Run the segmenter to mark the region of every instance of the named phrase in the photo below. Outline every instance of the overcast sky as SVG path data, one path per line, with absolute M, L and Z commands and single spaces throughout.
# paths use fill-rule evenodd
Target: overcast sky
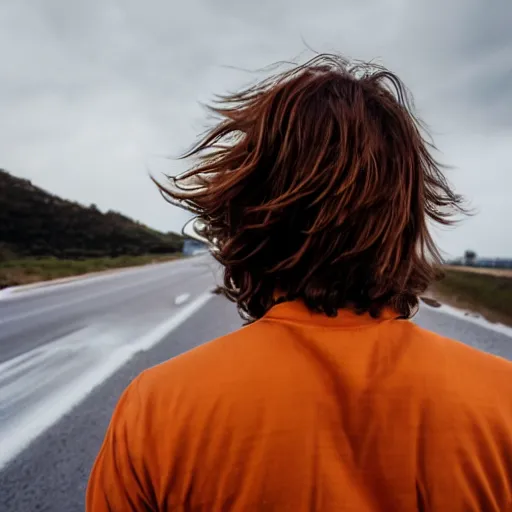
M 512 257 L 512 6 L 511 0 L 214 0 L 189 0 L 185 2 L 154 0 L 0 0 L 0 167 L 64 197 L 87 204 L 96 203 L 101 210 L 115 209 L 160 230 L 180 230 L 187 215 L 162 201 L 147 177 L 147 171 L 174 173 L 184 170 L 183 163 L 164 159 L 164 155 L 177 155 L 189 146 L 206 125 L 199 102 L 258 77 L 232 68 L 258 69 L 275 61 L 297 57 L 306 49 L 304 42 L 318 51 L 338 51 L 351 58 L 376 59 L 399 74 L 412 90 L 421 117 L 428 123 L 441 153 L 440 160 L 454 167 L 448 177 L 479 213 L 454 230 L 436 235 L 442 249 L 453 256 L 473 247 L 480 255 Z

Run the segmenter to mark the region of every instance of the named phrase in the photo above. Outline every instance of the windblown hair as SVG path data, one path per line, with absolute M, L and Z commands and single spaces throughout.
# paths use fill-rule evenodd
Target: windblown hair
M 364 63 L 352 64 L 336 55 L 319 55 L 305 64 L 271 77 L 240 92 L 220 97 L 210 109 L 220 120 L 184 157 L 195 157 L 196 163 L 192 169 L 160 186 L 165 196 L 196 214 L 201 222 L 200 234 L 212 243 L 212 254 L 224 267 L 223 293 L 237 304 L 241 314 L 250 320 L 260 318 L 278 301 L 301 299 L 310 310 L 335 316 L 338 309 L 346 307 L 378 317 L 384 307 L 392 307 L 400 316 L 411 317 L 418 304 L 418 297 L 437 276 L 440 256 L 428 229 L 428 220 L 447 225 L 452 223 L 453 215 L 463 211 L 462 199 L 451 190 L 439 165 L 430 153 L 434 146 L 423 136 L 424 128 L 414 115 L 409 93 L 398 77 L 383 67 Z

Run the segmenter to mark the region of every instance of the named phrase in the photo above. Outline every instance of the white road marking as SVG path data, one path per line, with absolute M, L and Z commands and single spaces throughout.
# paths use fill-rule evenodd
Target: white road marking
M 14 289 L 14 287 L 9 287 L 0 290 L 0 300 L 4 300 L 8 298 L 10 296 Z
M 205 292 L 178 310 L 176 314 L 136 340 L 126 342 L 126 333 L 119 331 L 101 331 L 100 327 L 88 327 L 0 364 L 0 469 L 22 451 L 36 438 L 82 401 L 95 388 L 118 370 L 137 353 L 148 350 L 155 345 L 201 308 L 213 295 L 209 292 Z
M 127 290 L 133 288 L 138 288 L 142 285 L 146 285 L 162 281 L 162 276 L 158 276 L 158 277 L 142 281 L 130 282 L 124 285 L 111 288 L 84 295 L 82 294 L 73 299 L 67 300 L 63 303 L 59 303 L 46 306 L 22 314 L 14 315 L 10 317 L 0 319 L 0 326 L 9 322 L 15 322 L 57 310 L 86 301 L 99 298 L 111 294 L 116 294 L 121 291 Z
M 475 314 L 468 311 L 462 310 L 442 303 L 440 307 L 433 307 L 426 305 L 422 305 L 421 307 L 427 308 L 432 311 L 456 317 L 479 326 L 499 333 L 512 338 L 512 328 L 500 323 L 493 323 L 480 316 L 475 316 Z
M 189 299 L 190 295 L 189 293 L 185 293 L 177 296 L 174 301 L 175 305 L 180 305 L 187 301 Z
M 47 294 L 67 288 L 74 288 L 79 287 L 93 283 L 110 280 L 112 281 L 124 278 L 128 275 L 136 275 L 150 272 L 165 266 L 169 266 L 171 275 L 176 270 L 181 270 L 181 267 L 188 265 L 197 261 L 200 257 L 189 257 L 182 259 L 178 259 L 165 262 L 151 264 L 135 267 L 129 267 L 116 269 L 85 275 L 74 276 L 64 281 L 60 280 L 38 282 L 30 285 L 26 285 L 10 287 L 0 290 L 0 300 L 17 299 L 33 296 Z

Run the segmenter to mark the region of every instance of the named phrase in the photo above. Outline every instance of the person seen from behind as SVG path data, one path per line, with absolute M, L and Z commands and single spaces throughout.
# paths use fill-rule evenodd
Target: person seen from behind
M 322 55 L 235 94 L 222 96 L 213 107 L 219 122 L 187 155 L 195 160 L 191 170 L 162 186 L 165 195 L 194 213 L 201 222 L 200 234 L 212 244 L 212 254 L 224 268 L 223 292 L 237 307 L 249 325 L 143 372 L 129 385 L 119 402 L 90 477 L 86 509 L 91 512 L 116 511 L 370 511 L 503 512 L 512 509 L 512 363 L 421 328 L 410 320 L 418 309 L 418 298 L 439 275 L 440 255 L 428 229 L 431 224 L 449 225 L 464 209 L 461 197 L 453 192 L 433 154 L 434 147 L 413 112 L 408 91 L 397 76 L 379 65 L 349 62 L 335 55 Z

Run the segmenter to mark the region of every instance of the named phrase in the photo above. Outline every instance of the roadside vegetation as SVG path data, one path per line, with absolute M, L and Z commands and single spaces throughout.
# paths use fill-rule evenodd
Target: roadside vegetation
M 184 237 L 172 232 L 162 233 L 115 211 L 102 212 L 95 204 L 87 206 L 61 198 L 34 185 L 31 181 L 17 177 L 0 169 L 0 288 L 37 282 L 124 267 L 136 266 L 178 258 L 182 255 Z
M 84 259 L 79 260 L 59 259 L 53 257 L 45 258 L 28 258 L 0 261 L 0 289 L 7 287 L 33 283 L 43 281 L 114 269 L 158 263 L 172 260 L 181 257 L 180 252 L 168 255 L 151 255 L 108 257 Z
M 16 177 L 0 169 L 0 257 L 2 261 L 36 257 L 40 258 L 53 257 L 66 260 L 79 260 L 108 257 L 137 256 L 149 254 L 161 255 L 182 251 L 183 237 L 175 233 L 161 233 L 116 211 L 101 212 L 95 204 L 87 206 L 60 198 L 34 185 L 30 181 Z
M 499 273 L 487 272 L 482 270 L 476 271 L 462 267 L 456 269 L 452 268 L 444 269 L 445 275 L 444 279 L 434 285 L 431 291 L 433 296 L 442 301 L 457 307 L 464 308 L 479 313 L 490 321 L 499 322 L 512 326 L 512 275 L 508 272 Z

